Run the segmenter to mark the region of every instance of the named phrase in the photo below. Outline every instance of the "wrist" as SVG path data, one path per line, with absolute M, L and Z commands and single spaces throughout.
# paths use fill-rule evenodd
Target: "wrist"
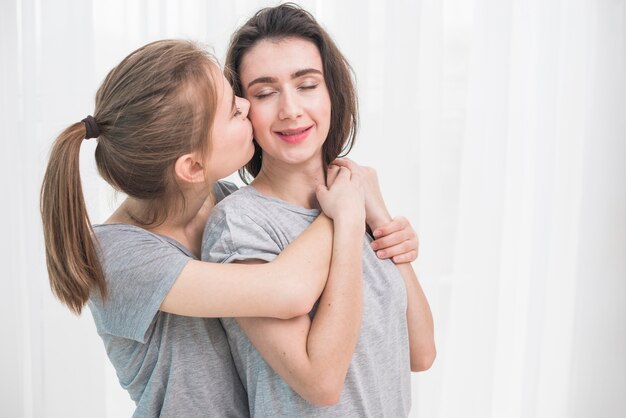
M 372 231 L 376 230 L 378 228 L 387 224 L 393 220 L 392 216 L 389 213 L 386 208 L 382 208 L 382 209 L 376 212 L 367 214 L 365 221 Z
M 347 233 L 360 234 L 365 234 L 365 226 L 366 224 L 364 216 L 345 216 L 343 217 L 336 217 L 334 220 L 334 227 L 336 231 L 339 230 L 343 231 Z

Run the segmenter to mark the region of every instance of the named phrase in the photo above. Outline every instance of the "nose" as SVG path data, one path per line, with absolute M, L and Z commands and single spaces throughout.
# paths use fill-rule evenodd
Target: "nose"
M 243 118 L 247 117 L 249 112 L 250 107 L 250 103 L 247 99 L 237 96 L 236 97 L 235 104 L 237 108 L 241 114 Z
M 281 92 L 280 99 L 280 106 L 279 115 L 278 115 L 280 119 L 294 119 L 302 115 L 302 108 L 295 93 L 286 90 Z

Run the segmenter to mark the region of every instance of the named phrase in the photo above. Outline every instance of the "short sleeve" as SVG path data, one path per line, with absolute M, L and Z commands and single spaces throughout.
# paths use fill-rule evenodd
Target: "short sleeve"
M 227 181 L 221 180 L 216 182 L 213 188 L 213 193 L 216 203 L 221 202 L 224 198 L 237 191 L 238 187 L 234 183 Z
M 95 228 L 99 244 L 99 254 L 106 278 L 108 294 L 104 300 L 98 295 L 91 296 L 89 305 L 95 320 L 98 332 L 145 342 L 149 329 L 159 311 L 160 306 L 175 281 L 191 257 L 163 238 L 137 228 L 109 228 Z
M 237 207 L 235 199 L 229 202 L 227 198 L 223 203 L 215 207 L 208 221 L 203 235 L 202 252 L 202 259 L 206 261 L 222 263 L 255 259 L 271 262 L 282 250 L 280 245 L 270 232 L 268 228 L 252 218 L 245 213 L 245 206 Z

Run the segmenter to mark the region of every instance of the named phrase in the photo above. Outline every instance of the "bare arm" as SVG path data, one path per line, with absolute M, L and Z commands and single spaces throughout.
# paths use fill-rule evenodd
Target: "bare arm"
M 333 250 L 333 258 L 329 277 L 313 320 L 307 315 L 287 320 L 282 320 L 267 318 L 237 318 L 238 323 L 268 364 L 302 397 L 312 403 L 323 405 L 333 405 L 338 401 L 350 362 L 358 337 L 362 313 L 362 278 L 361 263 L 356 261 L 362 253 L 362 239 L 364 231 L 362 225 L 344 229 L 338 228 L 334 244 L 340 251 Z
M 345 378 L 358 337 L 362 314 L 362 265 L 361 261 L 364 229 L 363 200 L 357 201 L 358 195 L 340 191 L 343 199 L 337 205 L 345 214 L 333 216 L 335 223 L 332 257 L 329 278 L 312 321 L 307 314 L 287 321 L 267 318 L 238 318 L 238 323 L 268 364 L 302 397 L 310 402 L 323 405 L 334 405 L 339 399 Z M 348 206 L 356 207 L 360 206 L 361 215 L 353 209 L 346 210 Z M 333 187 L 342 181 L 340 173 Z
M 410 223 L 405 217 L 390 218 L 381 194 L 376 171 L 369 167 L 361 166 L 347 158 L 333 160 L 332 165 L 349 168 L 353 173 L 360 173 L 365 192 L 366 222 L 373 232 L 375 239 L 371 244 L 372 248 L 380 259 L 391 259 L 395 264 L 408 263 L 416 260 L 418 253 L 419 241 Z
M 419 282 L 412 266 L 410 263 L 401 263 L 396 265 L 403 278 L 407 293 L 407 324 L 409 337 L 410 357 L 411 371 L 417 372 L 426 370 L 430 368 L 436 356 L 436 351 L 434 339 L 434 327 L 432 315 L 428 302 Z M 375 225 L 374 229 L 390 221 L 391 217 L 388 213 L 380 218 L 373 221 Z
M 417 259 L 419 248 L 419 242 L 416 234 L 410 222 L 405 217 L 396 217 L 391 221 L 373 230 L 373 235 L 376 239 L 371 243 L 371 247 L 380 259 L 391 259 L 395 264 L 409 263 Z
M 365 200 L 368 224 L 372 229 L 377 240 L 372 243 L 374 250 L 387 252 L 384 258 L 390 255 L 395 255 L 394 259 L 400 272 L 403 277 L 407 293 L 407 322 L 409 338 L 411 371 L 421 371 L 429 369 L 436 356 L 436 351 L 434 339 L 434 328 L 432 314 L 427 300 L 411 264 L 406 262 L 412 258 L 412 250 L 417 257 L 418 241 L 415 233 L 406 220 L 401 218 L 394 224 L 383 200 L 375 170 L 361 166 L 348 159 L 339 159 L 332 163 L 348 168 L 353 172 L 360 172 L 366 193 Z M 402 257 L 395 259 L 399 253 Z
M 184 268 L 161 305 L 160 310 L 180 315 L 199 317 L 232 317 L 263 316 L 287 319 L 308 313 L 323 290 L 329 273 L 333 236 L 333 222 L 323 214 L 319 218 L 295 240 L 272 262 L 261 265 L 223 264 L 192 260 Z M 298 281 L 292 278 L 297 271 Z
M 429 369 L 435 360 L 436 352 L 434 337 L 434 328 L 432 314 L 427 300 L 411 264 L 405 263 L 397 266 L 404 279 L 407 292 L 407 322 L 409 338 L 411 371 L 415 372 L 422 371 Z

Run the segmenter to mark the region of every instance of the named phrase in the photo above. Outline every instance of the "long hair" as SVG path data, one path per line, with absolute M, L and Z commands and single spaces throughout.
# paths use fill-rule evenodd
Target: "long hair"
M 173 208 L 171 202 L 181 202 L 175 195 L 182 194 L 177 186 L 173 172 L 174 163 L 180 156 L 192 151 L 206 154 L 217 101 L 213 74 L 218 74 L 214 59 L 208 53 L 191 42 L 175 40 L 163 40 L 146 45 L 131 53 L 109 73 L 97 92 L 94 117 L 100 132 L 95 154 L 96 163 L 101 176 L 118 191 L 149 203 L 147 212 L 136 216 L 135 222 L 145 225 L 162 223 Z M 56 138 L 52 148 L 42 186 L 40 199 L 45 243 L 47 267 L 52 291 L 57 298 L 76 314 L 80 314 L 92 291 L 96 291 L 106 300 L 107 288 L 82 191 L 79 167 L 80 147 L 86 135 L 86 124 L 79 122 L 71 125 Z
M 274 7 L 262 8 L 232 35 L 227 54 L 226 63 L 226 77 L 233 87 L 234 92 L 239 96 L 245 96 L 240 77 L 240 68 L 244 55 L 259 42 L 265 39 L 279 40 L 290 38 L 299 38 L 310 41 L 317 46 L 322 60 L 325 82 L 331 98 L 331 118 L 329 132 L 322 149 L 324 167 L 339 156 L 345 155 L 351 150 L 356 136 L 358 127 L 357 100 L 352 69 L 331 38 L 310 13 L 292 3 L 287 3 Z M 239 172 L 241 178 L 246 183 L 260 172 L 262 151 L 255 139 L 255 152 L 252 158 Z

